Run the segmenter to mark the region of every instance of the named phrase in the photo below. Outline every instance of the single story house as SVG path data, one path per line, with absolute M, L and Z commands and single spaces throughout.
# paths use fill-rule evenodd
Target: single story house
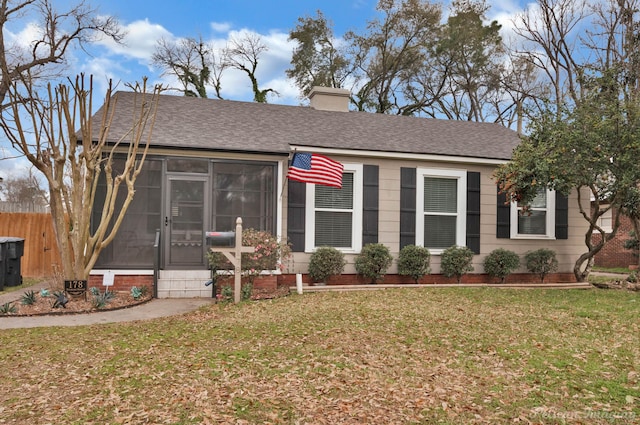
M 576 193 L 568 198 L 552 192 L 540 192 L 530 215 L 518 215 L 518 206 L 505 204 L 505 197 L 499 194 L 492 175 L 497 166 L 509 160 L 519 139 L 516 133 L 497 124 L 431 119 L 348 111 L 349 92 L 341 89 L 315 88 L 310 96 L 310 107 L 291 106 L 161 95 L 150 151 L 136 186 L 136 194 L 115 241 L 104 250 L 89 283 L 99 285 L 105 275 L 121 287 L 152 283 L 155 234 L 159 228 L 159 277 L 157 291 L 159 297 L 211 296 L 211 290 L 202 284 L 209 278 L 205 254 L 204 232 L 234 230 L 236 217 L 241 217 L 245 227 L 267 230 L 290 240 L 294 251 L 293 266 L 278 277 L 280 283 L 295 283 L 295 273 L 306 273 L 310 255 L 317 246 L 334 246 L 345 252 L 348 263 L 340 282 L 357 283 L 353 260 L 366 243 L 384 243 L 396 258 L 403 245 L 414 244 L 429 247 L 432 272 L 423 283 L 447 281 L 440 274 L 440 252 L 452 245 L 467 246 L 475 252 L 474 273 L 464 278 L 469 282 L 486 281 L 481 260 L 499 246 L 522 254 L 540 247 L 552 248 L 557 254 L 560 270 L 548 280 L 573 281 L 572 266 L 583 249 L 586 226 L 575 205 Z M 292 152 L 320 153 L 344 164 L 342 189 L 288 180 L 286 175 Z M 113 143 L 129 129 L 135 93 L 118 92 L 116 109 L 109 137 Z M 411 282 L 398 275 L 395 261 L 384 282 Z M 522 266 L 512 279 L 534 280 Z M 100 119 L 102 109 L 93 118 Z

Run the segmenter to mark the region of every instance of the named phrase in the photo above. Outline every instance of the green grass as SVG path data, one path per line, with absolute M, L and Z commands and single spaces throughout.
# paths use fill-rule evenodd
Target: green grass
M 413 289 L 296 295 L 272 301 L 212 306 L 187 315 L 146 322 L 67 328 L 0 330 L 0 354 L 4 367 L 0 369 L 0 416 L 7 424 L 144 423 L 194 424 L 199 423 L 318 423 L 382 423 L 505 424 L 514 422 L 544 424 L 571 423 L 632 424 L 640 419 L 640 298 L 638 293 L 601 290 L 524 290 L 485 288 L 420 289 Z
M 592 271 L 611 273 L 629 274 L 630 272 L 629 268 L 627 267 L 619 267 L 611 268 L 595 266 L 592 269 Z

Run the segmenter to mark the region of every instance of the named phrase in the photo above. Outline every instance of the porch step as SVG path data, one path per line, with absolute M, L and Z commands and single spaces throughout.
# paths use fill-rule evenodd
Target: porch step
M 349 291 L 379 290 L 384 289 L 411 288 L 421 288 L 426 289 L 430 288 L 467 287 L 473 288 L 478 287 L 513 288 L 530 288 L 553 289 L 590 289 L 594 287 L 587 282 L 579 283 L 534 283 L 512 284 L 425 284 L 370 284 L 348 285 L 303 286 L 303 293 L 308 292 Z M 297 292 L 297 287 L 293 286 L 289 288 L 292 293 Z
M 212 298 L 212 287 L 203 285 L 210 279 L 210 270 L 160 270 L 158 280 L 158 298 Z

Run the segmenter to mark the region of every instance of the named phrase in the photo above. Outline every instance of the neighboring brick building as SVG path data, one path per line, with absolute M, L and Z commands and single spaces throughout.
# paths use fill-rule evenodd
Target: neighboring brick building
M 638 263 L 637 257 L 632 250 L 629 250 L 624 247 L 626 240 L 630 239 L 630 232 L 633 228 L 631 221 L 627 216 L 620 215 L 620 224 L 616 236 L 606 244 L 602 249 L 595 257 L 595 265 L 603 267 L 627 267 Z M 611 210 L 600 218 L 599 224 L 603 229 L 611 231 L 612 226 L 612 216 L 614 211 Z M 592 235 L 592 241 L 595 243 L 601 239 L 601 235 L 597 232 Z

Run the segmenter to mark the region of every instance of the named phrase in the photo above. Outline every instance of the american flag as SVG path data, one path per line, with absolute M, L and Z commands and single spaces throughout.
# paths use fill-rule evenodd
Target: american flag
M 319 154 L 305 153 L 295 153 L 287 175 L 289 179 L 303 182 L 340 188 L 342 187 L 342 180 L 343 166 L 341 163 Z

